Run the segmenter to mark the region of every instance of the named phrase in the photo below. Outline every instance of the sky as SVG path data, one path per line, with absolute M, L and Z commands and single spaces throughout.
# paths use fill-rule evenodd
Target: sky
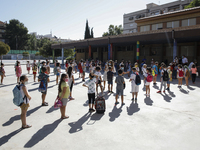
M 123 15 L 129 13 L 140 10 L 146 8 L 146 4 L 151 3 L 161 4 L 160 5 L 174 1 L 175 0 L 0 0 L 0 21 L 7 22 L 12 19 L 16 19 L 23 23 L 27 27 L 29 32 L 36 32 L 41 35 L 49 34 L 52 30 L 52 34 L 63 39 L 70 39 L 75 40 L 84 39 L 84 36 L 86 21 L 88 18 L 89 27 L 92 28 L 93 26 L 94 37 L 101 37 L 103 33 L 108 31 L 109 24 L 118 25 L 123 25 Z

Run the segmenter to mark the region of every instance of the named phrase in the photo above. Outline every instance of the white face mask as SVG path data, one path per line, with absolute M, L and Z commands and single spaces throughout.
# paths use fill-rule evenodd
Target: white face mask
M 27 85 L 28 83 L 28 81 L 27 81 L 23 84 Z

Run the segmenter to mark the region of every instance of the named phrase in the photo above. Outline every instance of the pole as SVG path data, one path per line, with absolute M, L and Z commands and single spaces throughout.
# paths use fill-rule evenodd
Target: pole
M 137 42 L 137 48 L 136 59 L 138 63 L 139 61 L 139 44 L 140 44 L 138 40 Z
M 62 48 L 62 64 L 64 64 L 64 48 Z

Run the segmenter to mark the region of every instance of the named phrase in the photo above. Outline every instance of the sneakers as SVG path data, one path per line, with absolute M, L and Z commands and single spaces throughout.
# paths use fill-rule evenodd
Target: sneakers
M 46 102 L 42 103 L 42 106 L 48 106 L 48 104 L 49 103 Z
M 115 105 L 119 104 L 119 102 L 115 102 Z
M 130 99 L 133 101 L 134 101 L 134 98 Z
M 162 92 L 165 93 L 165 90 Z
M 159 93 L 161 93 L 161 91 L 156 92 Z
M 170 91 L 169 86 L 166 90 Z
M 90 107 L 89 112 L 95 112 L 95 110 L 91 108 Z

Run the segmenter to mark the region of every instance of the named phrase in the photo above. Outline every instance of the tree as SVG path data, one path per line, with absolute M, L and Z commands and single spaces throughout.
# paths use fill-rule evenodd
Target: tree
M 75 49 L 64 49 L 64 56 L 68 58 L 65 59 L 69 59 L 74 58 L 75 53 L 74 50 Z
M 84 40 L 85 39 L 89 39 L 91 37 L 90 33 L 90 29 L 88 25 L 88 20 L 86 20 L 85 34 Z
M 10 49 L 9 45 L 5 44 L 5 43 L 0 41 L 0 51 L 1 61 L 2 63 L 2 55 L 6 55 L 10 50 Z
M 122 25 L 117 26 L 111 25 L 110 25 L 108 29 L 108 32 L 104 32 L 102 36 L 104 37 L 107 36 L 118 35 L 122 34 L 123 30 Z
M 6 32 L 5 37 L 8 41 L 8 45 L 9 45 L 11 49 L 17 49 L 24 50 L 26 45 L 27 45 L 28 39 L 29 38 L 28 33 L 28 29 L 23 25 L 25 24 L 21 23 L 17 20 L 14 19 L 9 21 L 9 24 L 6 24 Z
M 194 7 L 200 6 L 200 0 L 193 0 L 190 4 L 184 7 L 184 9 L 186 9 Z
M 37 50 L 39 45 L 37 47 L 37 40 L 35 35 L 33 34 L 28 34 L 29 38 L 27 42 L 27 49 L 30 50 Z
M 94 37 L 93 33 L 94 35 L 93 31 L 93 27 L 91 30 L 91 36 L 89 37 L 94 38 Z

